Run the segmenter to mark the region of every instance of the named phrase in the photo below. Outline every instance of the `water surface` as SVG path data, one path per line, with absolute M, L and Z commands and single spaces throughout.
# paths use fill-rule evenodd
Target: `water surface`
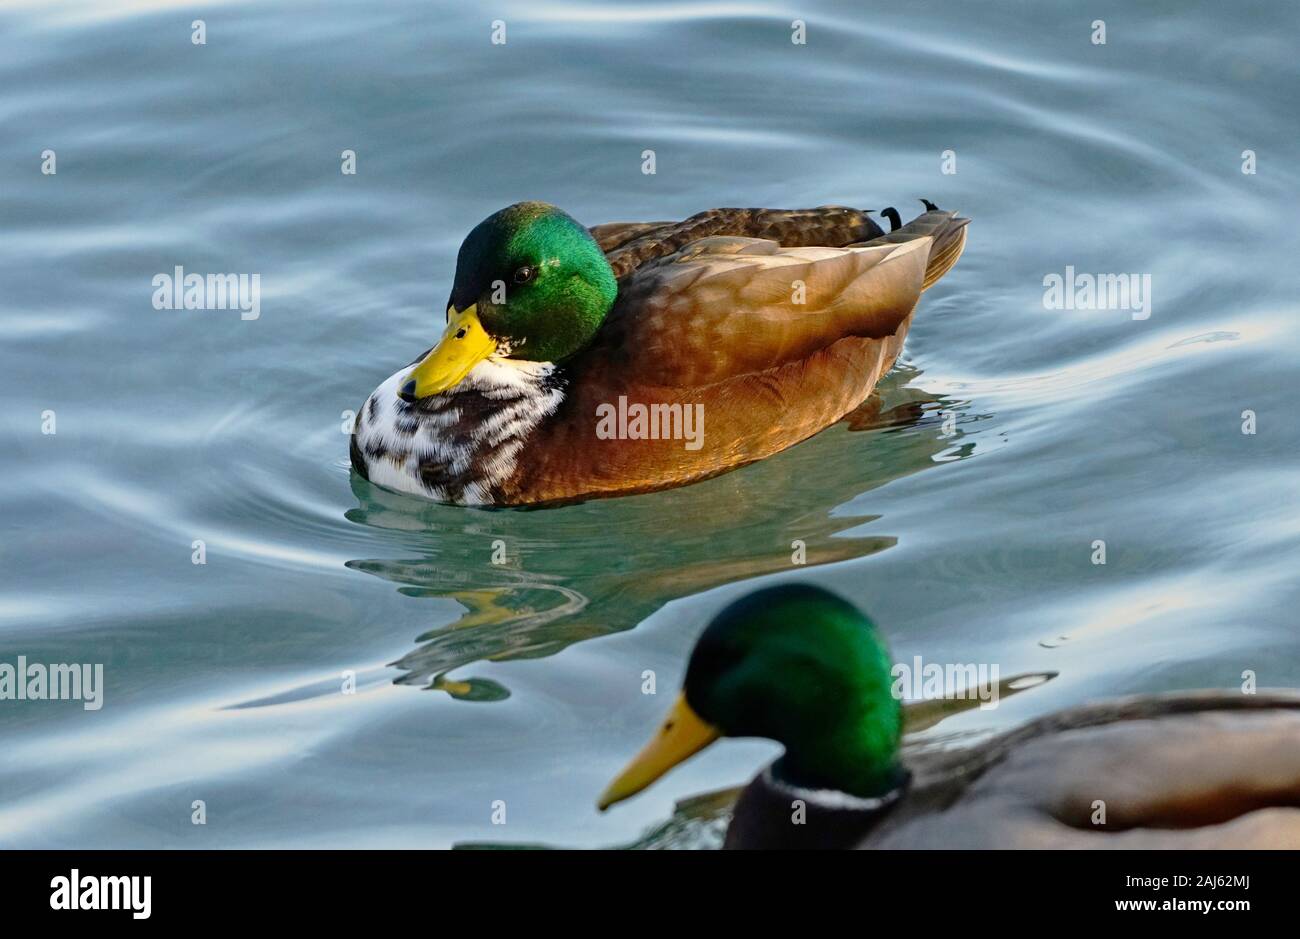
M 639 798 L 601 817 L 593 798 L 667 707 L 698 629 L 731 597 L 781 579 L 812 579 L 859 601 L 886 630 L 899 660 L 998 663 L 1002 673 L 1054 671 L 1059 677 L 987 711 L 967 710 L 920 732 L 920 743 L 946 746 L 1094 696 L 1235 684 L 1251 669 L 1261 685 L 1300 685 L 1296 384 L 1296 192 L 1297 19 L 1293 5 L 995 3 L 504 3 L 491 16 L 461 4 L 181 3 L 0 5 L 0 363 L 1 660 L 104 663 L 105 707 L 90 713 L 75 702 L 0 702 L 0 845 L 12 847 L 579 845 L 714 843 L 727 802 L 706 798 L 665 828 L 676 801 L 741 784 L 778 749 L 756 740 L 718 745 Z M 521 198 L 546 198 L 587 222 L 680 217 L 718 205 L 916 207 L 922 195 L 975 219 L 961 264 L 924 298 L 900 365 L 854 418 L 769 461 L 688 489 L 536 512 L 461 510 L 384 492 L 349 474 L 345 413 L 437 336 L 460 237 L 487 213 Z M 154 310 L 152 277 L 179 264 L 192 271 L 260 273 L 262 312 Z M 1152 312 L 1044 309 L 1043 277 L 1066 269 L 1152 275 Z M 505 46 L 489 42 L 495 17 L 508 22 Z M 357 174 L 340 173 L 342 150 L 357 151 Z M 794 18 L 807 22 L 807 45 L 790 43 Z M 1092 44 L 1091 20 L 1106 20 L 1107 44 Z M 57 152 L 57 174 L 40 173 L 43 150 Z M 191 21 L 202 17 L 208 43 L 191 44 Z M 657 174 L 642 174 L 642 150 L 656 150 Z M 191 824 L 193 801 L 206 802 L 208 824 Z M 1256 151 L 1258 173 L 1240 172 L 1245 149 Z M 942 151 L 955 151 L 957 173 L 941 173 Z M 1097 539 L 1107 542 L 1107 564 L 1090 563 Z M 641 694 L 647 669 L 660 693 Z

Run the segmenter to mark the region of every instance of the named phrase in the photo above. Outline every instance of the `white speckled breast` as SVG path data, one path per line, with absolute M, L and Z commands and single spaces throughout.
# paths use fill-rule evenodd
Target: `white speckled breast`
M 411 404 L 396 394 L 411 367 L 406 366 L 388 378 L 370 395 L 357 418 L 351 450 L 352 462 L 357 471 L 375 485 L 444 502 L 468 505 L 494 505 L 496 488 L 513 473 L 531 432 L 560 405 L 565 392 L 553 364 L 496 359 L 480 363 L 452 390 Z

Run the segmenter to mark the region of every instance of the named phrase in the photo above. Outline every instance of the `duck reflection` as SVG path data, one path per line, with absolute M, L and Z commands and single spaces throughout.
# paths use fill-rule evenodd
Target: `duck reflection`
M 545 657 L 580 641 L 629 629 L 672 599 L 801 565 L 808 568 L 864 557 L 894 545 L 894 535 L 851 532 L 879 516 L 856 515 L 842 507 L 865 492 L 938 464 L 968 457 L 975 447 L 962 429 L 940 415 L 965 410 L 967 404 L 906 386 L 918 373 L 899 366 L 863 405 L 830 430 L 766 461 L 696 485 L 644 495 L 537 510 L 479 510 L 432 503 L 380 489 L 353 475 L 351 484 L 359 504 L 346 515 L 354 523 L 394 532 L 426 533 L 419 558 L 354 560 L 347 566 L 393 582 L 407 597 L 452 599 L 464 609 L 458 619 L 416 636 L 417 646 L 392 664 L 405 673 L 395 681 L 437 689 L 468 700 L 498 700 L 509 695 L 499 683 L 480 678 L 451 679 L 448 673 L 476 662 Z

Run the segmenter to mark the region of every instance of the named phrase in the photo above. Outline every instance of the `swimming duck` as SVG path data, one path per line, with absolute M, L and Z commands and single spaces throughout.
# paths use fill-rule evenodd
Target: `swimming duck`
M 725 846 L 741 848 L 841 847 L 900 848 L 1123 847 L 1127 848 L 1300 847 L 1300 694 L 1209 691 L 1122 698 L 1054 713 L 968 748 L 901 757 L 902 709 L 892 690 L 891 658 L 872 621 L 846 600 L 814 586 L 792 585 L 757 591 L 728 606 L 705 629 L 692 652 L 682 691 L 656 735 L 599 799 L 601 810 L 642 790 L 669 769 L 722 736 L 757 736 L 782 742 L 786 752 L 748 784 L 737 802 Z
M 886 234 L 864 211 L 837 206 L 803 210 L 714 209 L 679 222 L 617 223 L 587 228 L 551 204 L 525 201 L 492 214 L 471 231 L 460 247 L 442 339 L 376 388 L 357 415 L 349 454 L 356 472 L 376 485 L 444 502 L 498 507 L 550 503 L 651 491 L 698 481 L 770 456 L 822 430 L 857 408 L 898 356 L 918 298 L 953 266 L 964 247 L 966 220 L 926 202 L 926 212 Z

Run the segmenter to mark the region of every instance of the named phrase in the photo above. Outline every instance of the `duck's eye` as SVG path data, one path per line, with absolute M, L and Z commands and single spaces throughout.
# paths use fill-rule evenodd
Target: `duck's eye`
M 523 284 L 528 282 L 534 277 L 536 272 L 535 268 L 530 265 L 524 265 L 515 270 L 513 275 L 513 279 L 516 284 Z

